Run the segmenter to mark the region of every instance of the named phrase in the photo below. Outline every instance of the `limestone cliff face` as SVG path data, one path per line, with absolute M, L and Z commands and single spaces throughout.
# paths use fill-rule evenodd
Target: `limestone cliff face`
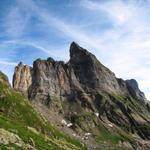
M 14 89 L 19 91 L 23 93 L 24 95 L 28 96 L 28 90 L 30 86 L 32 83 L 32 68 L 30 66 L 24 65 L 20 62 L 18 65 L 19 66 L 16 66 L 14 75 L 13 76 L 13 87 Z
M 144 93 L 139 90 L 137 82 L 134 79 L 125 81 L 121 79 L 116 78 L 114 73 L 107 68 L 99 62 L 95 56 L 75 43 L 73 42 L 70 47 L 70 60 L 66 63 L 60 61 L 56 61 L 51 58 L 49 58 L 46 60 L 37 59 L 33 64 L 32 68 L 28 66 L 20 64 L 16 67 L 13 80 L 13 87 L 17 90 L 28 96 L 28 98 L 36 103 L 41 103 L 45 105 L 50 109 L 55 112 L 61 113 L 62 115 L 75 124 L 78 123 L 78 127 L 82 128 L 82 130 L 91 131 L 91 124 L 99 131 L 99 121 L 102 120 L 105 122 L 109 121 L 110 122 L 121 128 L 126 128 L 127 131 L 138 134 L 141 137 L 145 139 L 150 139 L 150 134 L 147 127 L 143 128 L 149 124 L 150 117 L 148 108 L 150 108 L 145 102 L 146 98 L 145 99 Z M 95 121 L 94 116 L 88 123 L 85 116 L 82 123 L 76 122 L 78 115 L 82 114 L 86 114 L 87 112 L 99 114 L 99 120 Z
M 95 56 L 86 50 L 82 48 L 74 42 L 70 45 L 70 58 L 69 62 L 65 64 L 64 62 L 60 61 L 54 61 L 51 57 L 46 60 L 42 60 L 38 59 L 33 64 L 33 68 L 29 66 L 25 65 L 21 63 L 16 67 L 13 79 L 13 87 L 21 92 L 25 94 L 29 93 L 29 97 L 33 99 L 39 99 L 39 95 L 46 98 L 48 95 L 58 97 L 65 97 L 70 96 L 70 98 L 74 94 L 79 91 L 83 93 L 88 93 L 92 91 L 102 91 L 115 94 L 122 95 L 130 95 L 136 98 L 142 99 L 146 99 L 143 93 L 139 89 L 136 80 L 129 80 L 125 81 L 121 79 L 116 79 L 115 74 L 99 62 Z
M 67 95 L 71 93 L 70 78 L 69 72 L 70 73 L 69 69 L 70 69 L 67 65 L 62 62 L 57 62 L 49 59 L 47 60 L 36 60 L 33 64 L 33 75 L 32 84 L 29 90 L 29 98 L 33 100 L 42 101 L 40 102 L 48 104 L 51 99 L 55 98 L 55 101 L 57 97 L 58 98 L 60 99 Z M 59 104 L 59 102 L 56 103 Z

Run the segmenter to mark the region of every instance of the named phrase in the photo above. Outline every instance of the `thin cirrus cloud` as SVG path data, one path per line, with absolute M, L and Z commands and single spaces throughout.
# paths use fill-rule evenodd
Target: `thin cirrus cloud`
M 0 64 L 4 65 L 15 66 L 18 64 L 14 62 L 5 61 L 1 61 L 0 59 Z
M 137 79 L 142 90 L 146 91 L 146 95 L 150 100 L 150 80 L 148 74 L 150 71 L 150 62 L 149 64 L 150 56 L 150 21 L 149 17 L 150 13 L 149 9 L 150 5 L 150 1 L 128 0 L 127 1 L 121 0 L 113 0 L 103 1 L 95 0 L 69 1 L 68 6 L 65 0 L 65 10 L 61 8 L 61 4 L 53 2 L 54 6 L 47 0 L 43 1 L 35 0 L 16 0 L 14 4 L 10 8 L 4 20 L 5 31 L 7 39 L 3 39 L 3 44 L 22 47 L 33 48 L 37 52 L 39 52 L 39 56 L 43 57 L 50 56 L 56 59 L 62 59 L 66 61 L 68 58 L 68 46 L 71 41 L 76 41 L 82 46 L 88 49 L 93 53 L 107 66 L 116 73 L 117 76 L 125 79 L 132 78 Z M 0 61 L 0 65 L 13 65 L 9 62 L 17 62 L 11 58 L 12 52 L 9 55 L 7 52 L 8 59 L 8 63 Z M 27 62 L 26 58 L 23 57 L 25 62 Z M 14 48 L 14 52 L 19 50 Z M 26 54 L 26 49 L 22 53 Z M 56 9 L 52 8 L 56 6 Z M 12 54 L 16 56 L 16 53 Z
M 119 0 L 115 0 L 117 1 L 108 1 L 102 4 L 98 2 L 89 1 L 85 1 L 81 2 L 82 6 L 89 10 L 93 12 L 101 13 L 105 13 L 106 16 L 111 20 L 114 27 L 109 31 L 108 36 L 103 35 L 105 40 L 106 38 L 105 49 L 110 50 L 110 59 L 106 59 L 106 64 L 116 72 L 118 76 L 122 76 L 124 78 L 128 78 L 130 77 L 138 79 L 141 88 L 146 91 L 148 99 L 150 94 L 150 90 L 148 90 L 150 87 L 150 82 L 149 75 L 148 75 L 150 71 L 149 67 L 150 49 L 150 39 L 149 41 L 150 33 L 149 27 L 150 23 L 149 16 L 150 14 L 148 4 L 150 4 L 148 1 L 144 3 L 143 3 L 139 1 L 130 1 L 126 2 Z M 112 44 L 107 44 L 108 40 L 108 38 L 110 43 Z M 112 35 L 115 34 L 115 36 Z
M 13 38 L 19 38 L 25 34 L 25 31 L 27 27 L 26 25 L 27 25 L 29 17 L 28 15 L 24 15 L 21 13 L 20 13 L 21 11 L 19 7 L 13 7 L 11 8 L 10 8 L 9 12 L 4 21 L 5 23 L 6 35 L 8 35 Z
M 21 0 L 21 4 L 24 4 L 28 9 L 31 8 L 33 13 L 38 18 L 51 29 L 52 28 L 61 32 L 60 34 L 66 37 L 72 39 L 68 41 L 74 40 L 82 44 L 83 45 L 88 45 L 88 47 L 98 49 L 101 43 L 101 40 L 96 34 L 95 37 L 90 37 L 88 32 L 83 30 L 78 27 L 78 24 L 72 24 L 68 22 L 66 22 L 62 19 L 56 16 L 51 14 L 51 12 L 50 12 L 45 9 L 38 6 L 34 1 L 30 0 Z M 94 39 L 94 40 L 91 39 L 95 38 Z

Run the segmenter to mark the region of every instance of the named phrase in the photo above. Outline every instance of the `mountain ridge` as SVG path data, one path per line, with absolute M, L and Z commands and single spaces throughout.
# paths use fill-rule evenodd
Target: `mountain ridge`
M 48 58 L 47 60 L 43 60 L 39 59 L 35 60 L 32 67 L 26 65 L 20 64 L 16 67 L 13 79 L 13 86 L 15 90 L 20 91 L 24 95 L 30 99 L 30 101 L 40 113 L 44 114 L 47 119 L 55 123 L 56 120 L 60 122 L 65 119 L 66 121 L 71 123 L 68 132 L 75 134 L 82 140 L 84 134 L 89 133 L 86 140 L 83 140 L 86 143 L 90 143 L 90 149 L 94 149 L 94 144 L 89 141 L 91 140 L 97 141 L 97 149 L 103 145 L 107 145 L 111 144 L 118 147 L 119 141 L 126 142 L 124 146 L 129 149 L 133 149 L 137 148 L 136 142 L 139 139 L 146 140 L 150 140 L 150 134 L 149 130 L 150 124 L 150 108 L 144 93 L 140 91 L 138 84 L 135 79 L 127 80 L 116 78 L 115 74 L 101 63 L 98 60 L 95 56 L 74 42 L 70 46 L 70 60 L 66 63 L 60 61 L 56 61 L 52 58 Z M 56 112 L 61 119 L 52 118 L 50 119 L 49 115 L 52 115 Z M 63 130 L 66 130 L 66 127 L 59 127 Z M 104 144 L 100 143 L 103 141 L 107 142 Z M 41 109 L 40 107 L 45 107 L 45 109 Z M 110 133 L 111 137 L 107 137 Z
M 146 98 L 143 92 L 141 92 L 138 86 L 138 84 L 136 80 L 135 79 L 125 80 L 116 77 L 115 74 L 102 64 L 100 63 L 94 55 L 81 47 L 76 43 L 74 42 L 72 42 L 70 46 L 70 58 L 69 62 L 65 63 L 62 61 L 56 61 L 52 58 L 50 57 L 46 60 L 48 61 L 46 62 L 51 62 L 57 64 L 55 63 L 61 64 L 65 66 L 66 65 L 73 65 L 71 66 L 75 68 L 74 70 L 76 70 L 75 66 L 76 67 L 80 66 L 80 63 L 83 63 L 76 59 L 79 58 L 80 60 L 84 59 L 81 57 L 80 59 L 79 53 L 83 53 L 83 56 L 85 53 L 85 56 L 91 58 L 91 61 L 97 61 L 94 63 L 98 62 L 101 66 L 101 68 L 105 68 L 104 72 L 107 72 L 116 78 L 117 82 L 115 81 L 116 82 L 114 86 L 119 86 L 116 84 L 120 84 L 120 87 L 116 87 L 118 88 L 117 91 L 120 88 L 124 88 L 122 91 L 124 90 L 125 91 L 131 94 L 133 97 L 146 100 Z M 13 87 L 18 90 L 23 92 L 28 91 L 26 90 L 30 87 L 32 80 L 32 70 L 34 66 L 34 63 L 38 62 L 40 59 L 38 59 L 33 63 L 33 67 L 27 65 L 23 65 L 21 61 L 16 68 L 15 73 L 19 72 L 24 72 L 24 74 L 21 75 L 23 75 L 28 74 L 24 77 L 19 77 L 21 78 L 16 80 L 15 81 L 15 76 L 20 76 L 15 74 L 14 73 L 13 80 Z M 24 83 L 28 84 L 23 86 L 22 87 L 26 87 L 25 89 L 17 89 L 18 83 L 16 83 L 14 82 L 20 80 L 20 81 L 24 80 L 23 78 L 29 79 L 24 82 Z M 73 55 L 75 55 L 75 60 L 73 60 Z M 44 61 L 42 62 L 47 61 L 45 60 L 41 60 L 41 62 Z M 78 61 L 74 63 L 73 61 L 77 61 L 76 60 Z M 138 91 L 133 91 L 135 89 Z M 21 70 L 16 70 L 19 69 Z M 28 71 L 26 72 L 23 71 Z M 94 77 L 97 78 L 99 77 Z M 110 88 L 109 90 L 111 91 Z M 96 80 L 95 78 L 94 80 Z M 105 90 L 107 90 L 106 88 Z M 21 85 L 20 87 L 21 88 Z

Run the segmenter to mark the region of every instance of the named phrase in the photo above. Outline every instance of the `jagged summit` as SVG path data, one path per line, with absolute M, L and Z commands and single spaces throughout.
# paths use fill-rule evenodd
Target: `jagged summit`
M 144 93 L 140 91 L 137 81 L 134 79 L 129 79 L 131 80 L 126 80 L 126 83 L 129 91 L 131 95 L 135 98 L 141 99 L 145 101 L 147 101 L 147 100 Z
M 51 58 L 43 61 L 39 59 L 34 62 L 32 67 L 22 65 L 18 65 L 15 70 L 13 81 L 13 85 L 15 89 L 21 92 L 28 97 L 38 110 L 42 114 L 49 119 L 49 116 L 54 115 L 49 112 L 44 112 L 47 110 L 39 108 L 39 103 L 44 107 L 48 108 L 52 113 L 57 113 L 64 119 L 73 124 L 71 132 L 74 132 L 79 134 L 84 134 L 84 132 L 89 132 L 92 134 L 91 138 L 98 139 L 96 138 L 105 139 L 104 141 L 110 142 L 100 130 L 108 130 L 104 131 L 109 135 L 112 135 L 124 141 L 128 139 L 132 141 L 133 133 L 137 138 L 146 139 L 150 139 L 149 123 L 150 121 L 150 108 L 149 104 L 145 103 L 145 97 L 143 92 L 141 92 L 136 81 L 134 79 L 125 81 L 125 80 L 116 78 L 115 74 L 102 64 L 98 60 L 95 56 L 74 42 L 70 45 L 70 59 L 68 63 L 64 63 L 60 61 L 56 61 Z M 89 139 L 87 143 L 92 142 Z M 51 117 L 50 121 L 54 120 Z M 101 135 L 103 137 L 98 137 Z
M 24 65 L 21 61 L 18 65 L 18 66 L 15 67 L 15 72 L 13 76 L 13 82 L 12 84 L 14 89 L 21 91 L 23 94 L 24 95 L 26 95 L 27 97 L 28 92 L 27 92 L 29 87 L 30 87 L 32 80 L 32 67 L 31 67 L 27 65 Z
M 74 54 L 75 55 L 81 53 L 85 55 L 89 55 L 90 53 L 86 50 L 79 46 L 77 43 L 73 42 L 72 42 L 70 46 L 70 58 L 72 58 Z
M 64 62 L 60 61 L 56 61 L 52 58 L 50 57 L 46 60 L 37 59 L 33 64 L 33 67 L 28 67 L 30 66 L 24 65 L 21 61 L 18 65 L 15 70 L 15 73 L 13 79 L 13 84 L 14 88 L 24 92 L 24 93 L 28 93 L 28 88 L 32 85 L 32 81 L 36 81 L 36 80 L 41 83 L 46 80 L 46 76 L 55 78 L 52 81 L 55 87 L 59 82 L 63 82 L 59 80 L 64 80 L 62 86 L 67 87 L 68 87 L 64 92 L 69 93 L 66 91 L 69 91 L 74 88 L 70 86 L 76 87 L 81 90 L 84 91 L 96 90 L 103 91 L 107 91 L 108 93 L 112 93 L 126 96 L 129 95 L 133 96 L 135 98 L 146 100 L 144 93 L 140 91 L 137 83 L 136 80 L 121 80 L 115 77 L 115 74 L 106 67 L 100 63 L 94 55 L 78 45 L 77 43 L 73 42 L 72 42 L 70 46 L 70 58 L 69 63 L 65 64 Z M 59 92 L 55 92 L 58 94 L 62 93 L 62 89 L 61 90 L 59 86 L 57 89 L 60 89 Z M 60 76 L 55 84 L 56 79 L 55 75 Z M 43 78 L 44 76 L 44 80 L 40 81 L 42 76 Z M 50 85 L 50 81 L 46 84 Z M 52 63 L 47 63 L 50 62 Z
M 78 43 L 72 42 L 70 46 L 70 60 L 75 59 L 82 61 L 82 59 L 90 59 L 93 60 L 91 59 L 96 60 L 98 59 L 91 53 L 77 44 Z
M 18 66 L 22 66 L 23 64 L 24 63 L 20 62 L 19 61 Z

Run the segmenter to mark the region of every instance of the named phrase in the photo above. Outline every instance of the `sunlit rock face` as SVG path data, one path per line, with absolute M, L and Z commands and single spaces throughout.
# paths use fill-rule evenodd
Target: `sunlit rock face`
M 18 65 L 18 66 L 15 67 L 15 72 L 13 76 L 13 87 L 14 89 L 19 91 L 21 92 L 26 96 L 28 96 L 28 90 L 29 88 L 32 83 L 32 68 L 30 66 L 24 65 L 20 62 Z

